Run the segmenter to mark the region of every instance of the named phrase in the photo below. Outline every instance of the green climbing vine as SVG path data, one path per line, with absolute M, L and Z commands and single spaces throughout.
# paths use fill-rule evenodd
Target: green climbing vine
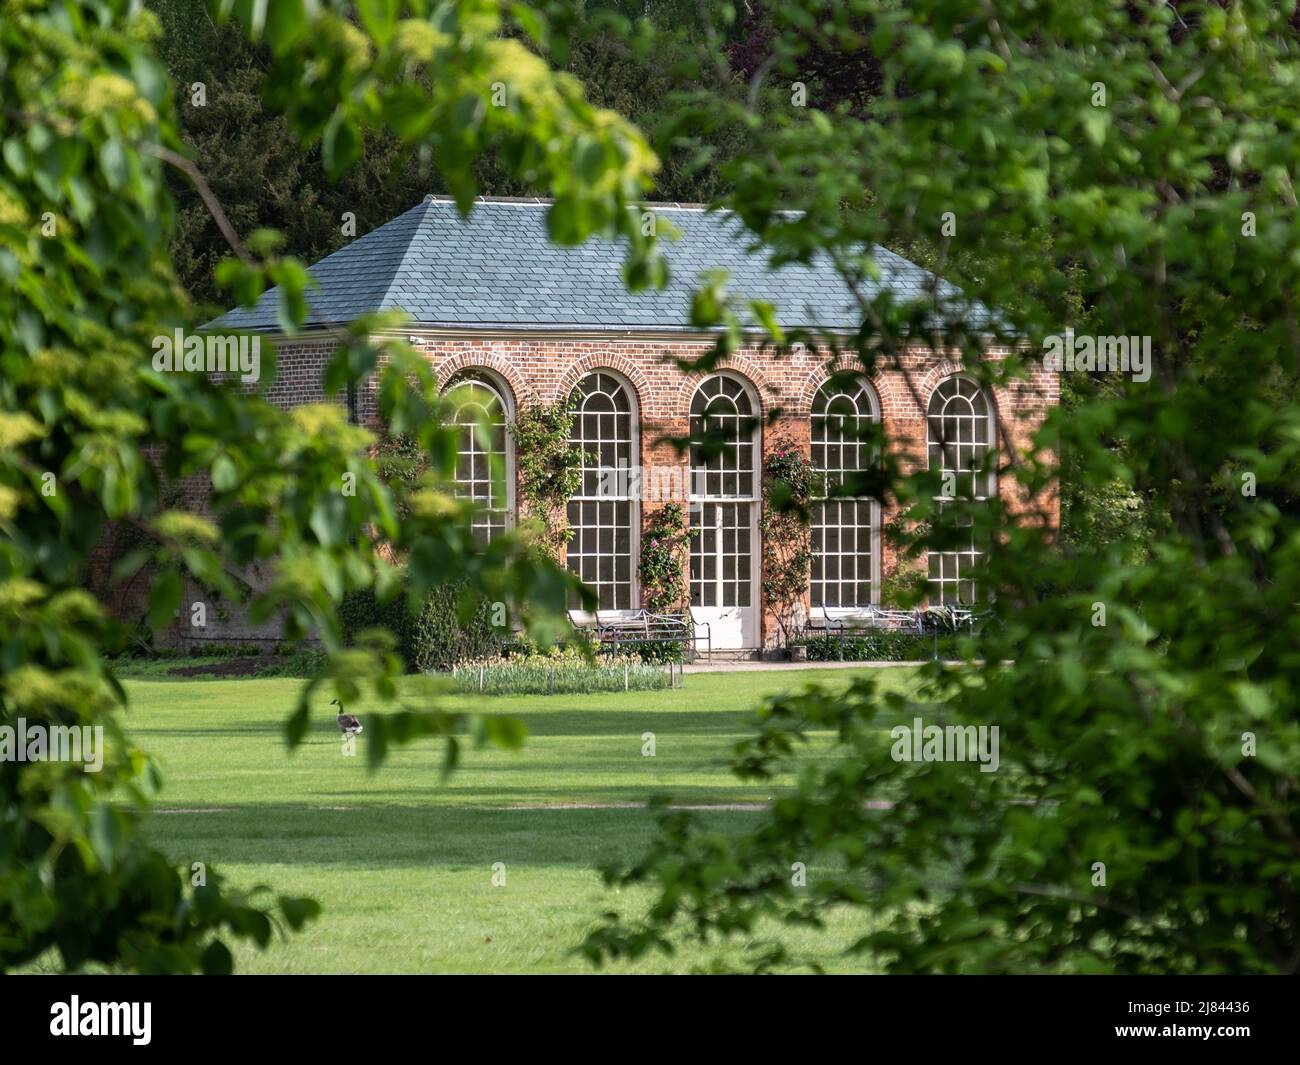
M 569 446 L 576 412 L 570 403 L 537 404 L 521 411 L 511 425 L 519 477 L 520 512 L 540 521 L 544 529 L 544 540 L 547 551 L 556 559 L 573 534 L 567 520 L 567 502 L 582 485 L 582 469 L 585 453 Z M 598 461 L 594 456 L 588 456 L 588 462 Z
M 787 647 L 798 634 L 803 596 L 808 586 L 811 568 L 811 504 L 817 488 L 818 474 L 808 457 L 787 437 L 778 437 L 764 462 L 762 517 L 760 523 L 762 546 L 762 588 L 764 607 L 774 615 Z
M 418 487 L 429 466 L 428 457 L 416 437 L 411 434 L 386 435 L 374 445 L 372 452 L 378 474 L 393 494 L 395 509 L 404 518 L 410 514 L 409 497 Z
M 686 528 L 682 506 L 677 503 L 668 503 L 649 517 L 643 538 L 638 573 L 647 608 L 656 613 L 671 613 L 685 609 L 686 597 L 684 557 L 689 543 L 689 533 Z

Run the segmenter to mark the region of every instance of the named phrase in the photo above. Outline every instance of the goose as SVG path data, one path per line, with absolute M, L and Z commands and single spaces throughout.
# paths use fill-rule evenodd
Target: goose
M 338 707 L 337 723 L 342 733 L 349 735 L 361 734 L 363 727 L 355 715 L 345 713 L 343 705 L 338 699 L 333 699 L 329 705 Z

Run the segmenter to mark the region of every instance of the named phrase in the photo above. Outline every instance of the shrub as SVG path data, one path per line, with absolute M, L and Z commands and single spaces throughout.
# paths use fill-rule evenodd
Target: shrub
M 408 670 L 417 672 L 444 671 L 469 658 L 479 658 L 498 653 L 502 636 L 491 624 L 489 603 L 480 600 L 466 618 L 462 610 L 463 588 L 450 585 L 434 589 L 427 597 L 418 616 L 409 610 L 405 592 L 386 603 L 379 602 L 371 589 L 347 596 L 340 607 L 340 618 L 347 642 L 355 643 L 359 634 L 366 629 L 378 628 L 388 630 L 396 640 L 398 652 Z
M 580 662 L 593 655 L 608 659 L 634 658 L 644 663 L 681 663 L 685 661 L 685 650 L 681 644 L 639 640 L 613 644 L 601 644 L 590 629 L 577 629 L 564 641 L 548 648 L 538 648 L 521 639 L 511 637 L 501 642 L 487 655 L 506 658 L 541 655 L 552 658 L 561 657 Z
M 261 644 L 208 641 L 192 641 L 187 652 L 191 655 L 205 657 L 225 658 L 260 657 L 264 651 Z
M 338 615 L 345 642 L 350 645 L 356 644 L 359 633 L 367 629 L 382 628 L 392 633 L 397 640 L 402 659 L 407 660 L 405 648 L 412 619 L 404 595 L 400 594 L 388 602 L 380 603 L 371 588 L 346 595 L 338 607 Z
M 685 659 L 685 652 L 682 644 L 653 641 L 631 641 L 605 648 L 600 651 L 601 656 L 623 656 L 632 657 L 644 663 L 682 663 Z
M 467 618 L 462 602 L 463 590 L 457 587 L 445 586 L 430 592 L 419 615 L 411 619 L 410 636 L 404 656 L 409 667 L 421 672 L 450 669 L 459 662 L 496 653 L 501 635 L 490 622 L 491 605 L 483 599 L 473 604 Z

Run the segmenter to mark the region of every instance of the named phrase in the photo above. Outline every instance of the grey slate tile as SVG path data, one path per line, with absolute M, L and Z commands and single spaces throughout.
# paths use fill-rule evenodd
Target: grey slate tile
M 673 278 L 665 290 L 628 293 L 620 277 L 624 249 L 618 243 L 594 239 L 575 248 L 549 244 L 545 226 L 546 205 L 480 201 L 465 219 L 450 201 L 431 198 L 310 267 L 320 286 L 309 294 L 310 324 L 341 323 L 368 311 L 401 306 L 424 325 L 595 325 L 673 329 L 690 328 L 690 297 L 704 272 L 715 267 L 730 270 L 729 290 L 738 297 L 771 301 L 786 327 L 816 323 L 831 328 L 856 329 L 859 321 L 852 295 L 826 260 L 771 269 L 732 215 L 659 206 L 682 234 L 682 240 L 660 242 Z M 882 275 L 879 285 L 912 299 L 933 283 L 926 271 L 884 248 L 874 252 Z M 276 328 L 277 290 L 271 289 L 251 309 L 234 309 L 208 326 L 256 330 Z M 937 289 L 945 300 L 961 304 L 961 293 L 942 280 Z M 989 316 L 976 304 L 975 316 Z

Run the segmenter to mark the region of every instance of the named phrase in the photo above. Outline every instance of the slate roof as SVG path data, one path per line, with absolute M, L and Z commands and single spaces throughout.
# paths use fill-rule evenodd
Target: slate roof
M 723 267 L 730 272 L 729 292 L 744 298 L 771 301 L 782 325 L 857 330 L 860 320 L 849 290 L 826 259 L 770 269 L 765 255 L 748 250 L 749 239 L 733 214 L 674 204 L 647 204 L 681 232 L 681 240 L 660 239 L 673 276 L 666 289 L 629 293 L 622 282 L 623 245 L 594 238 L 579 246 L 563 247 L 548 242 L 545 219 L 547 201 L 481 198 L 464 218 L 450 199 L 428 196 L 423 202 L 316 263 L 309 270 L 321 287 L 309 290 L 309 325 L 343 324 L 365 312 L 402 308 L 416 325 L 458 327 L 676 331 L 691 329 L 690 299 L 703 271 Z M 869 295 L 882 285 L 895 291 L 899 299 L 916 298 L 930 281 L 926 270 L 879 246 L 874 253 L 883 277 L 867 287 Z M 205 328 L 276 331 L 278 291 L 272 288 L 252 308 L 231 310 Z M 961 302 L 960 292 L 942 281 L 939 290 L 944 299 Z

